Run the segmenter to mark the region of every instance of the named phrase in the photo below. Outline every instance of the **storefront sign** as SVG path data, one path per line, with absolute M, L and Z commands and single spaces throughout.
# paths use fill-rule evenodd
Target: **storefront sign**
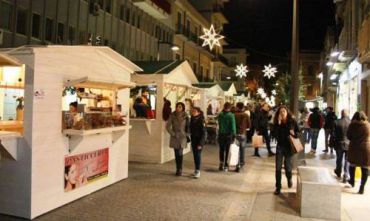
M 68 192 L 72 190 L 100 179 L 108 176 L 109 151 L 109 148 L 99 150 L 81 154 L 72 156 L 66 156 L 65 159 L 64 185 L 65 192 Z

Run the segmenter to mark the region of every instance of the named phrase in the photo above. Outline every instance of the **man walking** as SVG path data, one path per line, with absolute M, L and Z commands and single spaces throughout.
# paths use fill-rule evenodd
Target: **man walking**
M 267 103 L 263 103 L 261 107 L 261 109 L 257 115 L 256 124 L 256 131 L 258 134 L 263 136 L 265 140 L 267 149 L 268 149 L 268 157 L 273 156 L 276 154 L 272 152 L 270 144 L 270 137 L 268 132 L 269 122 L 270 118 L 272 117 L 269 113 L 269 106 Z M 260 157 L 258 148 L 255 148 L 255 151 L 254 156 Z
M 234 141 L 236 133 L 235 115 L 230 111 L 232 106 L 231 103 L 227 102 L 224 104 L 224 108 L 223 110 L 218 116 L 219 129 L 218 140 L 220 148 L 219 156 L 220 162 L 219 166 L 219 170 L 222 171 L 222 170 L 226 172 L 228 171 L 228 156 L 231 143 Z
M 325 134 L 325 150 L 322 151 L 326 153 L 327 153 L 330 145 L 331 145 L 329 141 L 331 138 L 332 140 L 332 133 L 334 129 L 335 123 L 335 122 L 337 119 L 337 117 L 334 112 L 332 107 L 328 107 L 327 109 L 327 113 L 325 117 L 325 122 L 324 126 Z M 330 152 L 332 155 L 333 151 L 333 146 L 331 146 L 330 148 Z
M 250 117 L 246 114 L 244 109 L 244 105 L 242 102 L 238 102 L 236 105 L 235 122 L 236 120 L 236 131 L 237 129 L 236 138 L 237 144 L 239 147 L 239 159 L 238 164 L 236 168 L 236 172 L 240 172 L 240 170 L 245 164 L 245 150 L 246 136 L 246 132 L 250 127 Z
M 344 184 L 349 178 L 349 164 L 347 160 L 347 153 L 349 146 L 349 141 L 347 137 L 347 132 L 350 122 L 351 122 L 348 116 L 348 110 L 344 109 L 341 112 L 341 119 L 337 120 L 334 125 L 334 131 L 333 135 L 335 140 L 335 147 L 337 159 L 336 160 L 336 168 L 334 171 L 338 178 L 341 178 L 342 167 L 342 163 L 344 159 L 343 176 L 343 180 Z
M 317 146 L 317 142 L 320 130 L 323 126 L 323 122 L 324 120 L 322 116 L 319 112 L 319 108 L 318 107 L 314 107 L 316 108 L 313 108 L 312 112 L 309 117 L 308 122 L 309 125 L 311 129 L 312 134 L 311 145 L 311 149 L 310 153 L 313 154 L 317 153 L 316 152 Z

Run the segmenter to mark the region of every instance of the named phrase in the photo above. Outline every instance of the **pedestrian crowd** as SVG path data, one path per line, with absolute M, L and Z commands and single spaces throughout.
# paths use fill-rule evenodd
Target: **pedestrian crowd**
M 293 187 L 292 176 L 292 158 L 297 151 L 293 140 L 300 140 L 303 145 L 311 143 L 311 151 L 307 154 L 316 155 L 319 132 L 324 128 L 325 138 L 325 145 L 324 154 L 336 155 L 336 167 L 333 172 L 339 179 L 353 187 L 355 186 L 355 167 L 361 168 L 361 184 L 358 192 L 363 195 L 368 175 L 368 167 L 370 167 L 370 125 L 364 112 L 360 111 L 355 113 L 350 120 L 348 110 L 342 109 L 339 120 L 331 106 L 322 111 L 317 107 L 311 109 L 305 108 L 300 111 L 298 118 L 292 115 L 289 109 L 283 105 L 272 109 L 266 102 L 255 106 L 238 102 L 235 106 L 226 101 L 221 112 L 217 114 L 218 128 L 217 139 L 219 146 L 219 171 L 229 172 L 230 168 L 229 162 L 233 154 L 236 154 L 235 172 L 240 172 L 245 165 L 245 147 L 248 142 L 252 142 L 254 149 L 254 157 L 260 157 L 259 148 L 265 143 L 269 157 L 275 156 L 275 195 L 281 194 L 282 183 L 282 169 L 284 165 L 288 188 Z M 170 114 L 167 121 L 166 128 L 170 136 L 170 147 L 174 149 L 176 165 L 176 176 L 182 176 L 183 149 L 187 147 L 187 143 L 191 143 L 195 168 L 193 178 L 200 178 L 201 162 L 201 154 L 207 139 L 207 133 L 203 111 L 198 107 L 192 107 L 190 117 L 185 111 L 185 104 L 180 102 L 176 104 L 176 110 Z M 276 153 L 272 151 L 270 143 L 272 139 L 276 144 Z M 263 142 L 254 142 L 259 138 Z M 237 151 L 231 149 L 236 146 Z

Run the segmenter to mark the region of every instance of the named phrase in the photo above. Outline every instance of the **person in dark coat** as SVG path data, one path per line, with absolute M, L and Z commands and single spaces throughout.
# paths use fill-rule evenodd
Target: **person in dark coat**
M 347 136 L 350 141 L 348 153 L 348 160 L 350 164 L 349 170 L 350 176 L 349 184 L 353 187 L 355 186 L 355 167 L 361 167 L 361 183 L 358 194 L 363 194 L 365 186 L 367 181 L 368 175 L 368 168 L 370 165 L 370 124 L 367 117 L 363 111 L 355 113 L 352 119 L 347 132 Z
M 325 116 L 325 122 L 324 126 L 325 134 L 325 150 L 322 151 L 326 153 L 327 153 L 329 149 L 329 145 L 330 147 L 330 152 L 332 155 L 333 151 L 333 146 L 330 146 L 330 144 L 329 140 L 332 139 L 333 129 L 334 131 L 335 122 L 337 119 L 337 117 L 332 107 L 328 107 L 327 109 L 327 113 Z
M 164 103 L 162 113 L 162 117 L 164 121 L 167 121 L 168 120 L 170 116 L 172 111 L 171 107 L 171 103 L 168 99 L 164 98 Z
M 271 149 L 269 131 L 268 133 L 269 125 L 269 120 L 270 120 L 272 116 L 269 113 L 269 106 L 267 103 L 263 103 L 259 112 L 257 115 L 256 120 L 256 132 L 260 135 L 262 135 L 266 143 L 266 146 L 268 150 L 268 156 L 273 156 L 276 154 L 274 153 L 273 153 Z M 260 157 L 259 152 L 259 148 L 255 148 L 255 151 L 254 156 Z
M 244 106 L 243 102 L 238 102 L 236 105 L 235 119 L 236 121 L 236 138 L 237 144 L 239 147 L 239 159 L 238 164 L 236 167 L 236 172 L 240 172 L 240 170 L 245 164 L 245 153 L 246 133 L 248 128 L 249 130 L 250 126 L 250 120 L 249 116 L 245 113 Z
M 349 144 L 349 139 L 348 141 L 347 134 L 348 128 L 350 124 L 350 120 L 348 116 L 348 110 L 345 109 L 341 111 L 341 119 L 337 120 L 334 127 L 333 135 L 335 142 L 335 149 L 337 158 L 336 159 L 336 168 L 334 171 L 338 178 L 341 178 L 342 169 L 343 161 L 344 159 L 343 176 L 343 180 L 344 184 L 349 178 L 349 165 L 347 160 Z
M 312 113 L 310 115 L 308 119 L 308 125 L 310 126 L 312 134 L 311 143 L 311 149 L 310 153 L 312 154 L 316 154 L 318 136 L 321 129 L 323 127 L 324 119 L 320 113 L 318 107 L 316 107 L 312 109 Z
M 199 178 L 200 176 L 201 154 L 203 148 L 205 144 L 206 138 L 206 134 L 204 117 L 203 113 L 199 107 L 193 107 L 191 112 L 192 114 L 190 122 L 190 126 L 191 144 L 194 160 L 195 167 L 194 178 Z
M 281 179 L 282 173 L 281 173 L 283 162 L 284 162 L 285 173 L 287 178 L 288 187 L 291 188 L 293 184 L 292 181 L 292 158 L 293 154 L 291 145 L 289 139 L 290 134 L 296 138 L 299 137 L 299 130 L 298 125 L 296 121 L 286 106 L 280 106 L 277 111 L 274 118 L 273 133 L 277 140 L 276 155 L 275 173 L 276 183 L 276 189 L 274 193 L 276 195 L 281 194 Z
M 220 147 L 219 158 L 220 162 L 219 166 L 219 170 L 222 171 L 222 170 L 226 172 L 228 171 L 228 161 L 227 163 L 230 147 L 230 146 L 234 140 L 236 135 L 235 115 L 230 111 L 232 106 L 231 103 L 227 102 L 224 105 L 223 111 L 218 115 L 218 122 L 219 126 L 218 141 Z
M 176 176 L 181 176 L 182 174 L 183 151 L 183 149 L 187 147 L 187 134 L 189 131 L 189 118 L 185 111 L 185 104 L 179 101 L 176 105 L 176 109 L 170 116 L 168 120 L 166 125 L 166 129 L 170 135 L 170 142 L 169 146 L 174 149 L 176 165 Z

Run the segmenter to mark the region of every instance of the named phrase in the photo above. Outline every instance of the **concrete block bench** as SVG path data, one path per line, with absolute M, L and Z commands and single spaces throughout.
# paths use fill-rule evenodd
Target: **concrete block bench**
M 302 217 L 312 218 L 329 219 L 340 220 L 341 216 L 341 187 L 335 178 L 332 176 L 327 168 L 319 167 L 315 167 L 301 166 L 298 167 L 297 186 L 297 191 L 298 199 L 300 206 L 300 213 Z

